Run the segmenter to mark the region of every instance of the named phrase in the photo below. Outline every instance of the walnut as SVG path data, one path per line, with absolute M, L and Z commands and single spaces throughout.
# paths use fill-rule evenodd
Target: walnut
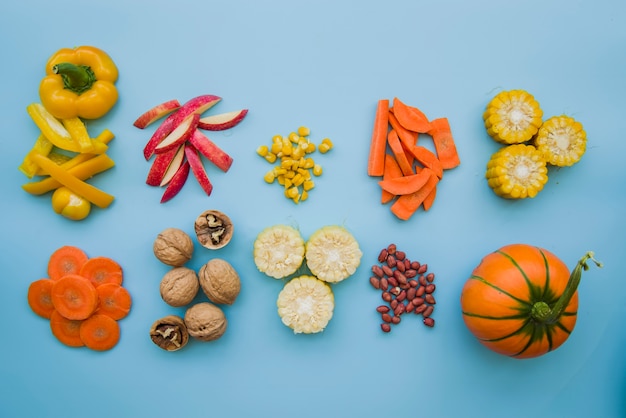
M 169 315 L 154 322 L 150 330 L 150 336 L 152 341 L 161 348 L 167 351 L 176 351 L 184 347 L 187 343 L 189 339 L 189 334 L 183 319 L 176 315 Z
M 160 285 L 160 293 L 163 300 L 171 306 L 176 307 L 184 306 L 192 302 L 198 292 L 200 287 L 198 277 L 195 271 L 186 267 L 175 267 L 163 276 Z
M 184 316 L 184 321 L 190 336 L 203 341 L 211 341 L 220 338 L 224 333 L 227 327 L 227 320 L 222 310 L 217 306 L 209 302 L 200 302 L 188 308 Z
M 226 261 L 222 259 L 216 258 L 209 261 L 200 268 L 198 276 L 202 290 L 213 303 L 232 305 L 240 292 L 241 284 L 239 276 L 235 269 Z
M 193 242 L 188 234 L 181 230 L 176 228 L 168 228 L 159 233 L 153 244 L 153 250 L 156 257 L 162 262 L 168 265 L 177 267 L 183 265 L 192 258 L 193 250 Z
M 220 211 L 214 210 L 208 210 L 199 215 L 195 222 L 195 230 L 198 240 L 203 247 L 210 249 L 219 249 L 227 245 L 230 241 L 233 235 L 234 227 L 229 217 Z

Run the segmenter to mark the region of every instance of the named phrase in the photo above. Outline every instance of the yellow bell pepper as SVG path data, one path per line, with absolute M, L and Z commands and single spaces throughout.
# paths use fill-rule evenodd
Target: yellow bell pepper
M 88 46 L 80 46 L 72 49 L 68 48 L 59 49 L 48 61 L 45 69 L 46 75 L 40 83 L 39 91 L 41 103 L 55 117 L 61 119 L 68 119 L 76 117 L 87 119 L 96 119 L 102 117 L 114 106 L 118 99 L 118 92 L 115 84 L 118 78 L 118 71 L 117 67 L 109 55 L 96 47 Z
M 91 210 L 91 203 L 86 199 L 78 195 L 68 188 L 66 187 L 61 187 L 56 189 L 52 196 L 52 207 L 55 212 L 69 219 L 78 221 L 87 217 Z

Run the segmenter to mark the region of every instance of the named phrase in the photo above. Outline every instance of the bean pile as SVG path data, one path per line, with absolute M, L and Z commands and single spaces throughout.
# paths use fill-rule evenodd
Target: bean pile
M 381 250 L 378 259 L 379 264 L 373 265 L 371 269 L 373 274 L 370 278 L 371 285 L 382 292 L 381 297 L 385 303 L 378 306 L 376 310 L 381 316 L 382 321 L 381 328 L 383 332 L 390 332 L 392 325 L 400 324 L 402 315 L 411 313 L 422 316 L 424 325 L 432 327 L 436 324 L 432 316 L 436 302 L 433 294 L 436 288 L 434 283 L 435 273 L 429 273 L 427 264 L 421 264 L 417 261 L 411 261 L 404 252 L 397 250 L 396 245 L 392 243 L 387 247 Z

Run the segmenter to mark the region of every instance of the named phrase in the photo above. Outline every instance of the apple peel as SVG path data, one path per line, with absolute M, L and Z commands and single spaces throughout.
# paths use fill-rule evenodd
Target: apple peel
M 211 195 L 213 187 L 207 174 L 199 154 L 193 145 L 187 143 L 184 147 L 184 152 L 188 162 L 189 162 L 191 170 L 198 182 L 201 187 L 205 192 L 207 196 Z
M 190 169 L 190 165 L 188 161 L 185 161 L 178 169 L 167 186 L 162 196 L 160 203 L 164 203 L 170 200 L 180 192 L 187 180 L 189 173 Z
M 136 119 L 133 124 L 136 127 L 140 129 L 144 129 L 148 126 L 176 110 L 181 106 L 180 102 L 176 99 L 172 99 L 159 104 L 159 105 L 153 107 L 145 112 Z
M 223 172 L 227 172 L 230 168 L 233 162 L 232 157 L 220 148 L 205 135 L 200 130 L 196 129 L 192 135 L 187 140 L 203 155 Z
M 196 130 L 198 121 L 201 116 L 195 113 L 190 115 L 186 118 L 167 136 L 158 144 L 154 151 L 157 154 L 174 149 L 185 143 L 191 134 Z
M 241 109 L 239 110 L 207 116 L 199 119 L 198 123 L 198 127 L 205 130 L 218 131 L 229 129 L 237 125 L 244 119 L 248 112 L 248 109 Z

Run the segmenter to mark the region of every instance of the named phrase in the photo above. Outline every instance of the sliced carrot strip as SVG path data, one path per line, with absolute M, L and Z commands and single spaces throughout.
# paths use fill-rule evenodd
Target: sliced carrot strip
M 448 119 L 446 118 L 438 118 L 431 121 L 431 128 L 427 133 L 432 136 L 436 152 L 443 169 L 449 169 L 454 168 L 460 165 L 460 160 L 454 139 L 451 130 Z
M 383 177 L 383 180 L 386 180 L 403 176 L 402 172 L 397 162 L 394 157 L 387 153 L 385 155 L 385 165 Z M 395 196 L 395 195 L 383 189 L 382 188 L 381 199 L 381 203 L 384 204 L 389 203 Z
M 427 195 L 422 204 L 423 207 L 425 211 L 428 211 L 432 206 L 436 197 L 437 191 L 437 187 L 434 187 L 431 192 Z
M 397 196 L 411 194 L 421 189 L 428 181 L 433 173 L 429 168 L 423 168 L 419 173 L 401 177 L 379 181 L 381 188 Z
M 56 310 L 63 316 L 68 319 L 79 320 L 85 319 L 92 315 L 98 306 L 98 294 L 94 285 L 87 279 L 77 274 L 69 274 L 53 282 L 51 293 L 52 302 Z
M 443 174 L 443 168 L 440 161 L 434 153 L 428 149 L 422 146 L 417 145 L 405 149 L 414 156 L 416 160 L 426 167 L 431 169 L 437 176 L 437 177 L 442 178 Z
M 71 347 L 81 347 L 85 345 L 80 337 L 80 332 L 79 332 L 82 321 L 80 320 L 71 320 L 62 316 L 58 311 L 54 310 L 51 315 L 50 320 L 50 327 L 53 335 L 62 343 Z
M 389 99 L 382 99 L 378 101 L 374 122 L 374 125 L 371 138 L 367 172 L 369 176 L 382 176 L 384 173 L 384 168 L 387 140 L 389 109 Z
M 393 99 L 393 112 L 399 123 L 408 130 L 420 133 L 426 133 L 430 128 L 430 122 L 424 113 L 419 109 L 415 107 L 407 105 L 401 101 L 397 97 Z
M 412 166 L 408 159 L 404 149 L 396 131 L 392 129 L 388 132 L 387 141 L 397 162 L 401 169 L 403 175 L 410 175 L 414 173 Z
M 51 297 L 51 292 L 53 281 L 47 278 L 43 278 L 32 282 L 28 288 L 27 297 L 28 303 L 33 312 L 44 318 L 49 319 L 54 309 Z
M 114 260 L 107 257 L 100 256 L 98 257 L 93 257 L 85 262 L 79 272 L 80 275 L 90 280 L 95 287 L 96 287 L 105 283 L 113 283 L 119 285 L 121 285 L 123 281 L 123 271 L 121 266 Z
M 131 309 L 132 301 L 130 294 L 124 287 L 114 283 L 106 283 L 96 287 L 99 297 L 99 304 L 95 314 L 101 314 L 106 315 L 115 320 L 119 320 L 122 319 L 128 315 Z
M 410 131 L 403 127 L 398 121 L 396 117 L 393 113 L 390 113 L 389 120 L 390 125 L 392 129 L 393 129 L 397 132 L 399 137 L 403 144 L 408 146 L 412 146 L 417 145 L 419 137 L 418 132 Z
M 120 338 L 120 328 L 117 321 L 106 315 L 99 314 L 95 314 L 81 322 L 79 333 L 80 333 L 80 337 L 85 346 L 93 350 L 102 351 L 108 350 L 114 347 L 118 342 Z
M 57 280 L 68 274 L 78 274 L 82 266 L 88 259 L 87 254 L 81 249 L 74 246 L 67 245 L 59 248 L 53 252 L 49 259 L 47 268 L 49 280 Z
M 400 219 L 407 220 L 414 214 L 426 198 L 436 186 L 439 180 L 439 178 L 434 174 L 432 174 L 424 186 L 419 190 L 413 193 L 401 196 L 392 204 L 391 209 L 392 213 Z

